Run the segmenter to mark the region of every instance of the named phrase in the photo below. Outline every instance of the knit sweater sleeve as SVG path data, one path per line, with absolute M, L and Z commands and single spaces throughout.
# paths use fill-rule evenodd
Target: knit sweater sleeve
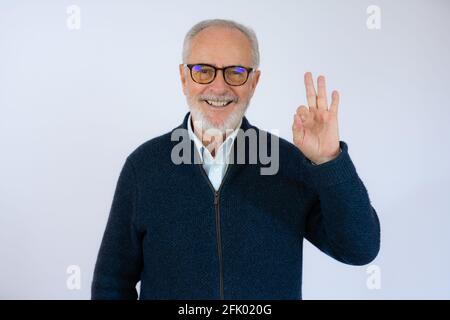
M 116 187 L 108 220 L 96 262 L 91 290 L 91 299 L 137 299 L 137 294 L 136 285 L 139 280 L 142 266 L 142 250 L 141 237 L 136 226 L 136 203 L 137 190 L 135 172 L 131 161 L 127 159 L 120 174 Z
M 302 161 L 307 185 L 311 187 L 315 195 L 315 199 L 307 216 L 305 236 L 311 243 L 330 256 L 344 263 L 352 265 L 364 265 L 369 263 L 377 256 L 380 246 L 380 224 L 376 211 L 372 206 L 366 188 L 358 175 L 348 153 L 348 145 L 341 140 L 340 145 L 342 151 L 335 159 L 320 165 L 313 165 L 304 156 Z

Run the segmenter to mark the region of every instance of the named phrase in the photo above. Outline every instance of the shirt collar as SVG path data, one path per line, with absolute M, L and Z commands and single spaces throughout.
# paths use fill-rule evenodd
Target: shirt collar
M 204 160 L 204 153 L 208 154 L 206 158 L 214 161 L 212 156 L 207 148 L 203 144 L 194 132 L 192 127 L 191 120 L 191 114 L 189 114 L 188 123 L 187 122 L 188 133 L 191 140 L 193 140 L 196 147 L 200 155 L 202 163 Z M 231 148 L 236 137 L 239 129 L 242 123 L 242 118 L 239 124 L 232 133 L 228 135 L 228 136 L 225 140 L 219 147 L 216 155 L 215 160 L 221 160 L 221 156 L 222 156 L 224 151 L 223 148 L 225 148 L 225 152 L 226 158 L 228 158 Z

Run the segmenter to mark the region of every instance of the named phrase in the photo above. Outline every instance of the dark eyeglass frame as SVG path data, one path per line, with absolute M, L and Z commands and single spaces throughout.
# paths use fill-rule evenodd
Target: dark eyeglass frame
M 184 66 L 188 67 L 190 71 L 191 79 L 195 82 L 201 84 L 208 84 L 212 83 L 215 79 L 217 75 L 217 71 L 220 70 L 222 71 L 223 78 L 226 83 L 231 86 L 241 86 L 245 84 L 247 82 L 250 75 L 255 70 L 254 68 L 246 67 L 238 65 L 227 66 L 222 68 L 219 68 L 213 65 L 202 63 L 197 63 L 195 64 L 184 64 Z M 192 69 L 194 66 L 198 66 L 198 65 L 202 66 L 206 66 L 210 67 L 214 69 L 214 75 L 211 81 L 203 83 L 199 82 L 197 82 L 194 78 L 192 73 Z M 244 68 L 247 72 L 247 76 L 245 80 L 242 84 L 237 85 L 233 84 L 231 84 L 226 80 L 225 73 L 227 69 L 232 68 L 237 68 Z

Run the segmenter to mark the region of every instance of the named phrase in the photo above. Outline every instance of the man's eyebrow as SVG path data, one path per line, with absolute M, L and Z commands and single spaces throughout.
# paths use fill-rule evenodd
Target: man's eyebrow
M 193 63 L 193 65 L 208 65 L 213 66 L 217 68 L 223 68 L 236 66 L 234 67 L 244 67 L 244 65 L 242 64 L 231 64 L 220 67 L 217 66 L 217 64 L 211 63 L 200 62 L 198 63 Z
M 198 62 L 194 63 L 188 63 L 186 64 L 195 65 L 208 65 L 212 66 L 217 67 L 217 65 L 212 63 L 201 62 Z

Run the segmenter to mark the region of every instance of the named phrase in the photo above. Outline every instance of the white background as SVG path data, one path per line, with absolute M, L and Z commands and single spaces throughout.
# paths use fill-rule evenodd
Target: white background
M 144 141 L 169 131 L 180 123 L 187 110 L 178 75 L 184 33 L 195 23 L 205 18 L 230 18 L 250 26 L 257 32 L 260 43 L 262 77 L 246 116 L 251 123 L 265 130 L 278 129 L 281 136 L 291 141 L 291 120 L 297 106 L 306 102 L 303 81 L 304 71 L 326 75 L 329 94 L 334 88 L 341 92 L 339 120 L 341 139 L 348 143 L 350 154 L 365 185 L 382 223 L 382 249 L 374 263 L 381 269 L 381 289 L 372 291 L 366 286 L 367 268 L 347 266 L 328 257 L 305 241 L 303 295 L 305 299 L 389 299 L 450 298 L 450 207 L 448 200 L 450 178 L 449 125 L 450 44 L 448 40 L 450 5 L 449 1 L 363 1 L 255 1 L 34 1 L 0 0 L 0 299 L 89 299 L 94 265 L 120 170 L 127 155 Z M 369 30 L 366 25 L 368 5 L 378 5 L 381 9 L 381 30 Z M 69 290 L 66 285 L 68 265 L 78 265 L 81 270 L 81 290 Z M 67 7 L 73 4 L 81 8 L 81 30 L 70 30 L 67 26 Z

